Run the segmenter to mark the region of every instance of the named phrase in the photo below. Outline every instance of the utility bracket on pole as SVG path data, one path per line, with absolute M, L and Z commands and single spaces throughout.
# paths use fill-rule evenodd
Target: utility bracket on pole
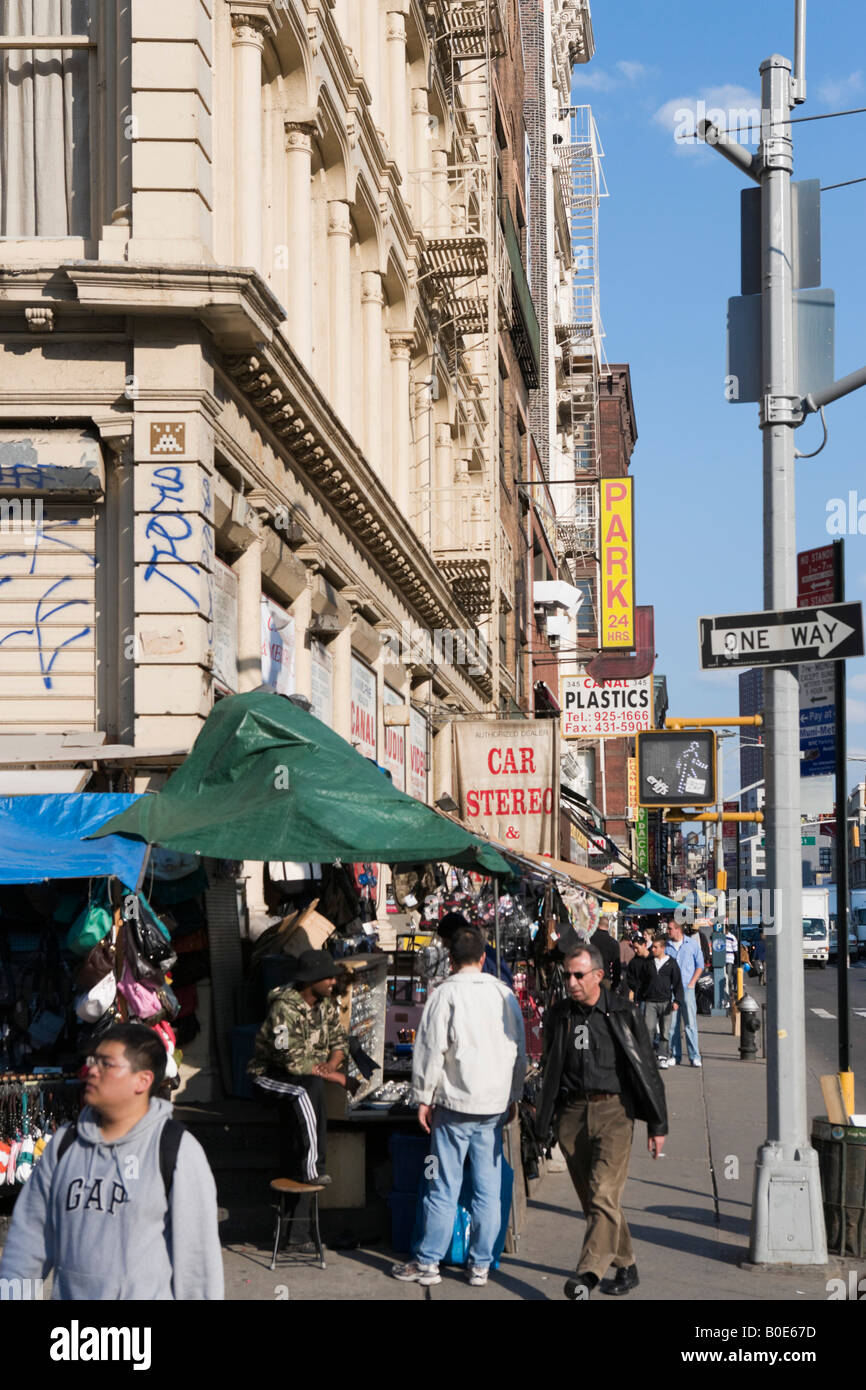
M 801 398 L 796 395 L 787 396 L 767 394 L 762 397 L 760 408 L 760 428 L 775 424 L 787 424 L 799 422 L 802 417 Z

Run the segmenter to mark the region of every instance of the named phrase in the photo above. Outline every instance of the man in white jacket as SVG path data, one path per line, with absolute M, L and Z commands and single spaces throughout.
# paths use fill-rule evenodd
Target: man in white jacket
M 526 1074 L 525 1029 L 520 1007 L 513 993 L 495 977 L 483 972 L 486 942 L 476 927 L 456 931 L 450 948 L 455 974 L 440 985 L 425 1006 L 414 1048 L 413 1089 L 419 1104 L 419 1123 L 431 1137 L 430 1156 L 424 1166 L 427 1182 L 423 1203 L 423 1232 L 408 1263 L 392 1267 L 394 1278 L 430 1286 L 440 1282 L 439 1265 L 451 1244 L 455 1216 L 468 1155 L 472 1181 L 471 1230 L 468 1264 L 469 1284 L 485 1285 L 501 1223 L 502 1126 L 514 1116 Z

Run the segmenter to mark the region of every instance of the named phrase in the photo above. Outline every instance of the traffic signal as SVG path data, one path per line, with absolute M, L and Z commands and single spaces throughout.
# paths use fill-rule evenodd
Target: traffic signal
M 652 807 L 700 807 L 714 804 L 716 800 L 716 733 L 711 730 L 687 731 L 665 731 L 640 732 L 636 737 L 638 783 L 638 805 Z

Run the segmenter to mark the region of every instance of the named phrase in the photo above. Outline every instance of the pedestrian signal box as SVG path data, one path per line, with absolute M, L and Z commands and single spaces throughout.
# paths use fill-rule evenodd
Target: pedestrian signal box
M 638 785 L 638 805 L 648 807 L 700 807 L 714 804 L 716 800 L 716 733 L 711 730 L 692 731 L 653 731 L 636 734 Z

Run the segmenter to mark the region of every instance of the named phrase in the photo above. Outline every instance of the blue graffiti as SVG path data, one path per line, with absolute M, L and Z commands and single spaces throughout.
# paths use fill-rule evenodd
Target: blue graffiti
M 55 642 L 46 624 L 59 613 L 76 606 L 89 606 L 86 599 L 69 599 L 46 606 L 61 587 L 72 582 L 72 577 L 68 575 L 53 580 L 35 602 L 33 626 L 12 631 L 0 640 L 0 647 L 12 638 L 21 636 L 33 638 L 37 648 L 40 671 L 45 689 L 53 689 L 52 672 L 60 651 L 88 636 L 92 630 L 89 625 L 61 641 Z M 95 568 L 97 564 L 96 557 L 84 548 L 55 534 L 60 530 L 77 526 L 80 520 L 75 518 L 44 524 L 41 517 L 35 526 L 32 549 L 6 552 L 0 556 L 0 562 L 14 558 L 26 559 L 30 554 L 29 576 L 35 575 L 39 556 L 52 547 L 70 550 L 85 556 L 90 565 Z M 13 583 L 14 575 L 0 576 L 0 586 Z
M 168 560 L 198 573 L 199 565 L 183 558 L 178 547 L 193 535 L 192 523 L 176 508 L 182 503 L 185 487 L 181 468 L 177 465 L 166 465 L 154 470 L 154 478 L 151 485 L 158 495 L 150 510 L 150 518 L 145 529 L 145 537 L 153 543 L 151 556 L 144 573 L 144 581 L 148 583 L 153 576 L 163 579 L 177 589 L 198 609 L 201 605 L 195 595 L 161 566 Z M 208 533 L 210 528 L 206 525 L 203 532 Z

